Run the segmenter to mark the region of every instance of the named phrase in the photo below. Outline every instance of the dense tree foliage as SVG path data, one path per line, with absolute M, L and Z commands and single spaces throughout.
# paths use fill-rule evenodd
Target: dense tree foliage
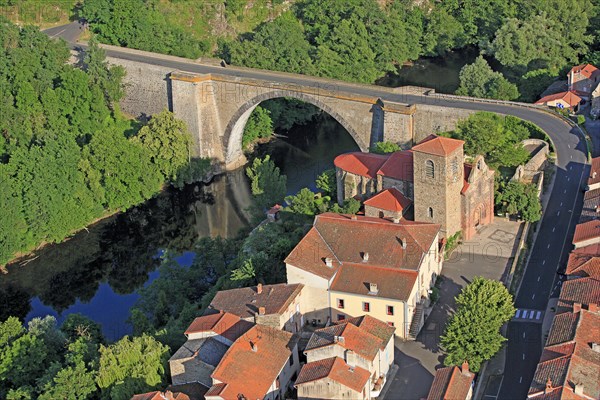
M 466 65 L 461 69 L 460 76 L 460 85 L 455 94 L 485 98 L 493 98 L 503 100 L 513 100 L 519 97 L 517 86 L 507 80 L 501 73 L 493 71 L 485 59 L 480 55 L 473 64 Z
M 257 140 L 269 138 L 273 133 L 273 122 L 270 115 L 270 111 L 258 105 L 251 114 L 245 126 L 242 138 L 242 149 L 249 149 Z
M 279 169 L 270 158 L 268 154 L 264 159 L 256 158 L 249 167 L 245 168 L 251 183 L 251 190 L 254 197 L 254 201 L 258 212 L 261 213 L 268 208 L 278 203 L 281 203 L 285 196 L 287 179 L 285 175 L 281 175 Z
M 457 129 L 448 135 L 465 141 L 465 153 L 472 156 L 484 155 L 487 163 L 494 168 L 501 166 L 516 166 L 528 160 L 529 154 L 524 148 L 521 142 L 531 136 L 530 126 L 519 119 L 511 116 L 504 117 L 497 114 L 486 112 L 478 112 L 457 124 Z
M 128 208 L 155 195 L 165 181 L 176 181 L 190 177 L 188 136 L 184 124 L 168 113 L 159 114 L 135 136 L 137 123 L 123 119 L 116 104 L 123 94 L 121 80 L 124 75 L 123 68 L 109 66 L 104 59 L 104 52 L 92 43 L 81 68 L 68 65 L 69 51 L 63 42 L 53 41 L 33 27 L 20 28 L 3 20 L 0 26 L 0 91 L 3 111 L 0 115 L 0 228 L 0 265 L 4 264 L 18 252 L 29 250 L 43 242 L 58 242 L 108 211 Z M 201 162 L 192 165 L 202 165 L 204 171 L 207 167 Z
M 401 150 L 401 147 L 396 143 L 385 141 L 381 142 L 377 142 L 370 148 L 370 152 L 378 154 L 386 154 L 395 152 Z
M 514 314 L 516 310 L 513 304 L 513 298 L 501 282 L 480 277 L 476 277 L 470 284 L 466 286 L 456 298 L 457 309 L 447 324 L 445 332 L 441 339 L 441 346 L 446 351 L 445 366 L 461 365 L 464 361 L 468 361 L 470 369 L 475 372 L 479 371 L 481 364 L 498 352 L 506 339 L 500 334 L 500 329 Z
M 524 220 L 530 222 L 535 222 L 541 219 L 542 209 L 537 190 L 534 184 L 528 184 L 515 181 L 511 181 L 504 184 L 503 183 L 495 200 L 501 211 L 506 212 L 512 215 L 518 215 Z

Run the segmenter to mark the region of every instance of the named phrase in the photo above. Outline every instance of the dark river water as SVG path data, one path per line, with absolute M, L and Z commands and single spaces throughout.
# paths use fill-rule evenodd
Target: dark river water
M 161 254 L 165 249 L 178 254 L 177 261 L 183 265 L 189 265 L 194 260 L 193 246 L 198 237 L 232 237 L 249 224 L 249 217 L 245 211 L 251 205 L 251 194 L 244 170 L 240 169 L 214 178 L 211 183 L 189 185 L 182 190 L 170 189 L 141 205 L 89 227 L 63 243 L 45 247 L 29 258 L 8 266 L 8 274 L 0 276 L 0 306 L 27 321 L 39 316 L 54 315 L 60 323 L 69 313 L 81 313 L 100 323 L 108 340 L 115 340 L 131 332 L 131 327 L 127 322 L 129 311 L 138 298 L 136 291 L 157 277 Z M 288 178 L 288 193 L 293 194 L 303 187 L 315 188 L 315 178 L 323 171 L 333 167 L 333 159 L 340 153 L 358 150 L 358 146 L 344 128 L 327 115 L 321 115 L 307 125 L 292 127 L 289 131 L 279 132 L 278 138 L 256 149 L 258 155 L 270 154 L 276 164 Z M 377 83 L 386 86 L 416 85 L 432 87 L 441 92 L 453 92 L 458 86 L 458 73 L 464 64 L 472 62 L 477 55 L 467 50 L 460 53 L 451 53 L 446 58 L 421 59 L 411 67 L 403 67 L 398 73 L 382 79 Z

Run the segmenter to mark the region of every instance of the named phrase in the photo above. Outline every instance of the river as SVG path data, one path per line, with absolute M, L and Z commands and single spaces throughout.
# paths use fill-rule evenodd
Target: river
M 244 168 L 214 178 L 209 184 L 192 184 L 181 190 L 170 188 L 143 204 L 91 226 L 61 244 L 47 246 L 27 259 L 7 266 L 8 274 L 0 276 L 0 301 L 4 310 L 27 321 L 39 316 L 54 315 L 60 323 L 70 313 L 81 313 L 101 324 L 105 336 L 111 341 L 131 333 L 132 328 L 127 321 L 130 309 L 138 298 L 136 291 L 157 277 L 161 253 L 166 250 L 178 255 L 175 259 L 182 265 L 190 265 L 194 258 L 193 247 L 196 240 L 205 236 L 231 238 L 249 224 L 249 217 L 245 210 L 251 205 L 251 194 Z M 315 179 L 323 171 L 333 167 L 333 159 L 340 153 L 358 150 L 357 145 L 343 127 L 330 117 L 323 114 L 306 125 L 294 126 L 287 131 L 278 132 L 278 138 L 258 147 L 257 155 L 269 154 L 276 164 L 287 177 L 289 195 L 304 187 L 315 189 Z M 414 85 L 432 87 L 441 92 L 453 92 L 458 86 L 458 74 L 463 65 L 473 61 L 477 54 L 468 49 L 442 58 L 424 58 L 381 79 L 378 84 L 388 86 Z

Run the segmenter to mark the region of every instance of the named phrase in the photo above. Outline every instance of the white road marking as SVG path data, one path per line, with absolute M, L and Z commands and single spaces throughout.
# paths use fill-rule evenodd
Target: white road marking
M 550 248 L 550 244 L 548 244 L 547 246 L 548 250 Z
M 525 338 L 525 332 L 523 332 L 523 338 Z
M 539 282 L 541 277 L 539 275 L 537 281 Z
M 568 146 L 569 150 L 571 147 L 569 144 Z
M 529 319 L 532 319 L 534 315 L 534 310 L 531 310 L 530 312 Z
M 532 296 L 532 299 L 536 298 L 535 297 L 535 292 Z
M 566 188 L 563 193 L 566 194 Z
M 521 311 L 519 308 L 516 313 L 515 318 L 519 318 L 521 313 Z
M 560 211 L 558 211 L 557 214 L 558 217 L 560 215 Z
M 541 311 L 538 311 L 536 315 L 536 320 L 539 320 L 541 316 Z
M 522 357 L 522 359 L 525 360 L 525 355 L 523 352 Z
M 563 202 L 561 202 L 560 205 L 561 208 L 563 206 Z
M 543 260 L 542 265 L 545 265 L 545 260 Z
M 553 227 L 552 232 L 555 232 L 555 227 Z
M 522 383 L 522 377 L 521 375 L 519 382 L 520 383 Z

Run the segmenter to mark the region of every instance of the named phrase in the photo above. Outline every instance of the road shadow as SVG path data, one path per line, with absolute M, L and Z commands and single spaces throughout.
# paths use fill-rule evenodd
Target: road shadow
M 393 381 L 386 397 L 387 399 L 410 400 L 426 398 L 433 381 L 434 375 L 428 369 L 424 367 L 420 360 L 407 354 L 407 353 L 397 348 L 395 350 L 395 363 L 400 367 Z

